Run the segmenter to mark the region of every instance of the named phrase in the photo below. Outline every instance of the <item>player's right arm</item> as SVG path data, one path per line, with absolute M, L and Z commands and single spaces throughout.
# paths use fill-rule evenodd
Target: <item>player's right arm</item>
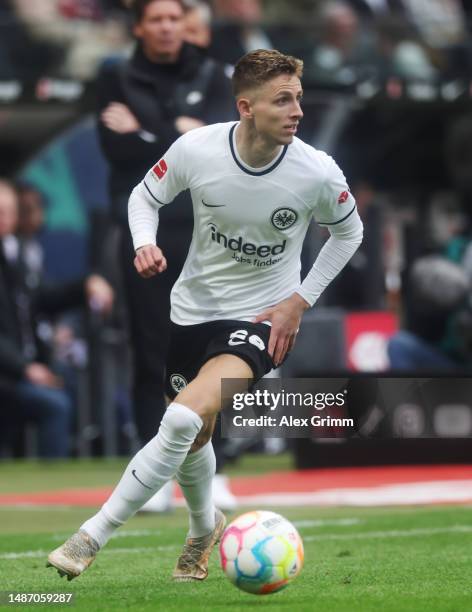
M 185 137 L 181 137 L 172 145 L 164 156 L 149 170 L 144 178 L 132 191 L 128 204 L 128 219 L 136 255 L 134 262 L 137 271 L 143 278 L 149 278 L 164 271 L 167 265 L 164 255 L 156 244 L 156 239 L 159 220 L 159 208 L 169 203 L 182 191 L 188 187 L 185 169 L 184 153 Z

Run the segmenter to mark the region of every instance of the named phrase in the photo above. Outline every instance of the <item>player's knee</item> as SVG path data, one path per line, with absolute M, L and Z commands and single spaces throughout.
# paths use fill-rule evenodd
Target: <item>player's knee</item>
M 174 401 L 189 407 L 193 411 L 203 419 L 214 412 L 213 408 L 206 399 L 208 398 L 201 397 L 201 394 L 195 393 L 194 394 L 192 389 L 186 388 L 181 392 L 177 395 Z
M 201 428 L 202 422 L 200 418 L 191 409 L 182 405 L 176 406 L 171 404 L 166 411 L 162 420 L 160 429 L 163 435 L 167 435 L 170 439 L 190 435 L 196 436 Z
M 165 428 L 168 432 L 175 435 L 179 435 L 185 432 L 188 427 L 187 419 L 183 416 L 170 412 L 172 411 L 167 410 L 162 420 L 161 427 Z

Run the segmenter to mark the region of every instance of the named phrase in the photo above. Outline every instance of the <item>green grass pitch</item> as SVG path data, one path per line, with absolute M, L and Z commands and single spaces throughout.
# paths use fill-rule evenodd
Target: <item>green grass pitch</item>
M 220 611 L 247 612 L 255 610 L 283 611 L 362 612 L 463 612 L 472 609 L 472 513 L 470 507 L 457 506 L 390 508 L 271 508 L 295 522 L 304 541 L 305 549 L 305 567 L 296 581 L 279 593 L 262 597 L 242 593 L 230 584 L 219 567 L 218 554 L 212 556 L 209 579 L 199 584 L 173 584 L 170 576 L 185 536 L 187 520 L 183 509 L 167 516 L 139 515 L 133 518 L 99 555 L 96 561 L 84 575 L 71 582 L 61 579 L 52 568 L 45 569 L 46 554 L 74 531 L 94 510 L 87 508 L 10 508 L 0 505 L 0 590 L 43 593 L 73 592 L 76 600 L 71 610 L 101 611 L 106 610 Z M 91 461 L 62 464 L 46 468 L 35 463 L 0 464 L 0 493 L 21 492 L 114 484 L 124 462 Z M 237 472 L 268 469 L 267 458 L 260 459 L 248 458 Z M 41 606 L 20 606 L 23 610 L 68 608 L 64 605 Z M 280 458 L 277 465 L 269 464 L 271 469 L 281 469 Z

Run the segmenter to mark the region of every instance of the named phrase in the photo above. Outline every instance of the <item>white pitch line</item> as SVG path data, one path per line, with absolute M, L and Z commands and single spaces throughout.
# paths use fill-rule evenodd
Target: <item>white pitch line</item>
M 294 506 L 316 506 L 320 507 L 339 506 L 365 507 L 386 506 L 421 505 L 443 503 L 451 503 L 472 504 L 472 479 L 464 480 L 436 481 L 401 483 L 364 487 L 340 488 L 301 492 L 276 492 L 241 496 L 237 496 L 237 501 L 241 506 L 258 507 Z M 45 505 L 23 504 L 4 505 L 2 509 L 45 509 Z M 184 507 L 186 502 L 183 498 L 174 499 L 176 507 Z M 63 510 L 72 506 L 62 506 Z
M 311 492 L 295 493 L 287 493 L 281 492 L 237 497 L 239 504 L 255 507 L 264 506 L 352 506 L 357 507 L 418 505 L 441 503 L 472 503 L 472 480 L 457 480 L 455 481 L 439 481 L 403 483 L 366 487 L 328 489 Z
M 101 554 L 117 554 L 132 553 L 130 554 L 143 553 L 153 551 L 159 552 L 176 549 L 179 547 L 172 545 L 166 546 L 145 547 L 131 548 L 112 548 L 101 551 Z M 40 550 L 35 551 L 15 552 L 4 553 L 0 554 L 0 560 L 5 559 L 5 560 L 27 558 L 39 558 L 43 557 L 46 558 L 50 551 Z
M 7 559 L 32 558 L 36 558 L 46 556 L 48 552 L 41 550 L 36 551 L 27 551 L 19 553 L 12 552 L 0 554 L 0 559 Z
M 406 537 L 419 537 L 439 534 L 456 533 L 472 533 L 472 525 L 456 525 L 451 527 L 425 528 L 406 530 L 376 531 L 347 534 L 326 534 L 312 535 L 303 537 L 303 541 L 338 540 L 367 539 Z
M 331 526 L 350 526 L 359 524 L 364 522 L 357 518 L 346 518 L 342 519 L 330 519 L 306 520 L 292 521 L 293 525 L 298 528 L 318 527 Z
M 111 539 L 124 538 L 130 537 L 153 536 L 158 536 L 162 535 L 162 530 L 142 529 L 137 529 L 133 530 L 128 530 L 118 531 L 111 536 Z M 51 536 L 52 540 L 60 541 L 66 539 L 71 534 L 56 533 Z
M 307 542 L 326 540 L 345 540 L 375 538 L 419 537 L 440 534 L 455 533 L 459 534 L 464 533 L 472 533 L 472 525 L 455 525 L 450 527 L 426 528 L 420 528 L 408 530 L 371 531 L 349 534 L 322 534 L 310 536 L 306 536 L 302 539 Z M 169 545 L 167 546 L 146 547 L 132 548 L 117 548 L 105 549 L 101 554 L 122 554 L 129 553 L 133 554 L 154 551 L 156 552 L 177 549 L 177 546 Z M 26 558 L 38 558 L 47 556 L 48 552 L 43 550 L 35 551 L 13 552 L 0 554 L 0 560 L 5 559 L 5 560 Z
M 350 526 L 359 524 L 364 522 L 356 518 L 346 518 L 344 519 L 338 519 L 326 520 L 322 519 L 316 520 L 307 520 L 293 521 L 293 524 L 300 529 L 313 527 L 336 526 Z M 149 536 L 156 537 L 162 535 L 162 530 L 150 529 L 137 529 L 133 530 L 116 531 L 111 537 L 111 539 Z M 71 534 L 63 533 L 56 533 L 51 536 L 51 540 L 56 541 L 63 541 Z

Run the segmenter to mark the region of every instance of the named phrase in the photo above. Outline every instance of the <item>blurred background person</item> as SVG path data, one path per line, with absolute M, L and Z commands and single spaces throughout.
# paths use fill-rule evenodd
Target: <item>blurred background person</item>
M 405 8 L 401 0 L 346 0 L 355 10 L 360 15 L 362 19 L 374 19 L 384 17 L 388 15 L 405 15 Z
M 205 2 L 201 0 L 186 0 L 185 25 L 185 41 L 200 48 L 208 48 L 211 42 L 212 12 L 211 7 Z
M 39 77 L 43 71 L 60 62 L 61 50 L 59 46 L 52 41 L 38 39 L 18 13 L 14 0 L 0 0 L 0 7 L 0 79 L 15 79 L 19 77 L 29 79 Z
M 472 352 L 471 334 L 472 314 L 469 306 L 471 287 L 467 274 L 460 266 L 439 255 L 429 255 L 417 259 L 410 269 L 404 292 L 404 327 L 389 339 L 388 350 L 391 369 L 412 373 L 424 371 L 429 372 L 442 372 L 462 369 L 471 362 Z
M 379 71 L 382 78 L 397 77 L 409 80 L 426 81 L 435 81 L 439 74 L 433 55 L 424 42 L 413 24 L 401 17 L 395 16 L 380 19 L 377 24 L 377 47 Z
M 40 242 L 39 236 L 44 223 L 44 204 L 42 196 L 38 190 L 31 186 L 25 184 L 17 186 L 18 200 L 18 224 L 16 233 L 18 237 L 21 254 L 21 258 L 27 270 L 27 283 L 32 288 L 38 287 L 42 280 L 44 272 L 44 255 L 43 248 Z
M 372 26 L 379 25 L 381 37 L 390 39 L 396 47 L 394 64 L 406 74 L 406 78 L 432 78 L 419 74 L 419 70 L 426 72 L 424 64 L 429 62 L 452 76 L 464 73 L 470 66 L 471 55 L 466 10 L 468 3 L 460 0 L 431 0 L 426 3 L 422 0 L 346 0 L 356 11 L 364 22 L 368 22 Z
M 467 32 L 466 19 L 466 15 L 461 0 L 429 0 L 425 6 L 424 0 L 403 0 L 404 14 L 407 20 L 416 26 L 423 40 L 432 47 L 445 48 L 452 47 L 463 43 Z M 423 9 L 427 6 L 427 10 Z
M 241 56 L 250 51 L 257 49 L 271 49 L 277 46 L 275 41 L 271 39 L 267 30 L 262 24 L 263 16 L 263 8 L 260 0 L 214 0 L 215 19 L 212 31 L 212 39 L 209 51 L 212 56 L 227 64 L 235 64 Z
M 38 317 L 42 314 L 53 316 L 62 311 L 92 302 L 104 312 L 110 312 L 113 301 L 113 291 L 106 281 L 99 276 L 93 275 L 77 282 L 55 287 L 47 287 L 40 281 L 34 286 L 28 285 L 28 271 L 22 259 L 19 241 L 15 235 L 18 221 L 18 195 L 12 183 L 1 179 L 0 184 L 0 394 L 2 406 L 1 419 L 5 427 L 19 425 L 22 429 L 26 423 L 32 422 L 38 427 L 38 455 L 43 458 L 56 458 L 68 456 L 70 449 L 70 435 L 73 416 L 71 399 L 63 387 L 63 380 L 52 370 L 48 349 L 39 336 L 37 328 Z
M 39 76 L 57 76 L 88 79 L 93 77 L 104 56 L 123 53 L 124 48 L 130 43 L 126 22 L 120 12 L 116 11 L 105 12 L 100 0 L 37 0 L 33 2 L 26 0 L 9 0 L 19 22 L 25 29 L 34 44 L 43 49 L 51 49 L 55 51 L 54 57 L 50 59 L 48 72 Z
M 120 228 L 119 259 L 123 277 L 133 358 L 133 400 L 135 419 L 140 440 L 143 445 L 154 436 L 165 410 L 164 374 L 170 327 L 170 291 L 180 272 L 191 240 L 193 221 L 190 196 L 185 192 L 168 207 L 164 207 L 159 222 L 159 242 L 167 257 L 168 267 L 165 273 L 147 281 L 137 274 L 133 264 L 134 252 L 127 217 L 128 198 L 134 187 L 180 135 L 206 124 L 230 120 L 235 114 L 229 79 L 220 64 L 208 57 L 203 50 L 185 42 L 185 4 L 179 0 L 137 0 L 132 6 L 134 19 L 133 32 L 136 38 L 136 47 L 130 59 L 125 61 L 107 61 L 97 77 L 98 111 L 98 127 L 101 146 L 110 168 L 109 187 L 113 218 Z M 172 502 L 172 483 L 150 502 L 148 509 L 167 510 Z M 229 491 L 221 490 L 229 500 Z
M 85 366 L 87 362 L 87 356 L 86 325 L 81 312 L 75 310 L 51 319 L 42 315 L 36 317 L 36 328 L 37 334 L 41 341 L 47 348 L 50 361 L 56 372 L 63 378 L 65 391 L 69 394 L 75 411 L 77 407 L 79 391 L 77 377 L 77 368 Z M 16 234 L 19 247 L 19 259 L 24 269 L 24 279 L 29 290 L 34 291 L 47 281 L 47 277 L 44 264 L 45 259 L 42 241 L 42 232 L 45 222 L 45 198 L 41 192 L 33 186 L 26 183 L 21 183 L 17 185 L 18 201 L 18 222 Z M 103 323 L 100 315 L 101 305 L 97 303 L 98 308 L 99 326 Z
M 305 58 L 306 77 L 320 84 L 333 84 L 348 85 L 357 81 L 364 76 L 373 60 L 374 48 L 374 43 L 371 36 L 361 28 L 360 20 L 355 12 L 346 2 L 329 2 L 322 7 L 319 17 L 319 24 L 316 30 L 317 37 L 315 41 L 314 48 Z

